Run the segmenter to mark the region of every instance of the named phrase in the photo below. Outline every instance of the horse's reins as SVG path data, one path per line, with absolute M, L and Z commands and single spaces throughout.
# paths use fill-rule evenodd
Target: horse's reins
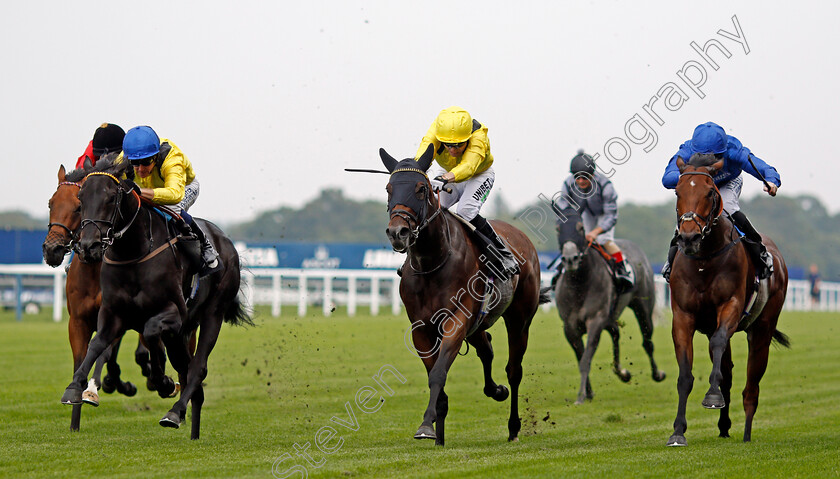
M 412 221 L 418 226 L 410 230 L 407 249 L 414 245 L 421 231 L 425 228 L 441 213 L 442 209 L 440 205 L 439 192 L 435 192 L 439 194 L 435 197 L 437 201 L 435 210 L 433 214 L 421 222 L 419 218 L 424 217 L 428 206 L 428 195 L 423 204 L 421 212 L 416 216 L 404 210 L 391 211 L 390 218 L 399 217 L 404 220 L 410 225 Z M 446 231 L 447 235 L 447 243 L 449 246 L 449 250 L 441 263 L 430 270 L 422 271 L 414 267 L 409 256 L 409 265 L 415 274 L 428 274 L 438 270 L 447 262 L 452 253 L 451 244 L 451 235 L 449 223 L 444 215 L 444 221 L 447 227 Z M 391 175 L 400 172 L 409 172 L 420 173 L 428 180 L 428 175 L 422 170 L 415 168 L 400 168 L 391 172 Z
M 75 232 L 70 228 L 62 223 L 58 222 L 49 222 L 48 225 L 48 230 L 51 230 L 53 226 L 57 226 L 62 228 L 66 231 L 70 238 L 70 241 L 66 244 L 64 246 L 65 253 L 72 250 L 72 246 L 76 239 Z M 67 181 L 63 181 L 59 183 L 57 188 L 59 188 L 63 185 L 68 185 L 75 186 L 80 189 L 82 185 L 80 183 Z

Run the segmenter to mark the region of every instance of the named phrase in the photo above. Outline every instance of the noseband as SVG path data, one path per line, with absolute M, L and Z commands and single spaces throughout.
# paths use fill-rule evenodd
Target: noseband
M 417 238 L 422 230 L 427 227 L 436 216 L 440 214 L 441 210 L 439 199 L 437 202 L 436 208 L 433 214 L 426 219 L 426 210 L 429 204 L 429 193 L 427 191 L 417 216 L 406 210 L 391 210 L 389 220 L 398 217 L 404 220 L 410 227 L 413 222 L 416 226 L 412 229 L 410 228 L 408 247 L 413 246 L 416 242 Z M 428 181 L 428 177 L 425 172 L 419 169 L 411 168 L 402 168 L 391 171 L 391 176 L 400 172 L 408 172 L 421 173 Z
M 129 191 L 137 198 L 138 205 L 132 217 L 121 230 L 114 232 L 114 226 L 117 219 L 117 215 L 120 214 L 120 208 L 123 197 L 128 193 L 122 186 L 120 180 L 110 173 L 104 172 L 91 172 L 85 178 L 92 176 L 99 175 L 108 177 L 118 184 L 118 192 L 115 207 L 110 220 L 88 219 L 82 219 L 79 233 L 87 226 L 92 224 L 99 231 L 103 252 L 112 244 L 114 240 L 121 238 L 123 235 L 133 223 L 137 216 L 141 208 L 141 201 L 139 195 L 133 190 Z M 99 225 L 99 222 L 106 227 L 104 235 Z
M 677 232 L 679 232 L 682 223 L 689 220 L 695 223 L 701 231 L 701 241 L 710 233 L 711 229 L 718 221 L 723 211 L 723 203 L 721 193 L 714 183 L 713 178 L 709 173 L 698 171 L 684 172 L 679 176 L 690 175 L 701 175 L 709 177 L 712 181 L 712 185 L 716 193 L 714 201 L 713 207 L 707 218 L 703 218 L 693 211 L 687 212 L 678 217 Z M 700 220 L 704 221 L 705 225 L 701 224 Z
M 50 234 L 52 234 L 52 227 L 57 226 L 64 229 L 70 238 L 69 242 L 63 246 L 65 253 L 71 251 L 72 247 L 76 240 L 76 233 L 63 223 L 57 222 L 49 222 L 48 225 L 48 230 L 50 230 Z M 76 182 L 63 181 L 59 183 L 58 188 L 64 185 L 70 185 L 75 186 L 80 189 L 82 185 Z

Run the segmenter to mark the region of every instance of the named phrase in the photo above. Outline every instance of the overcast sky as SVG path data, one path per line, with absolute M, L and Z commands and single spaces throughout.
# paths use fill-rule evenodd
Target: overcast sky
M 838 135 L 840 69 L 836 50 L 840 44 L 836 21 L 840 9 L 835 2 L 549 2 L 378 1 L 180 2 L 13 2 L 4 6 L 0 23 L 1 100 L 0 135 L 5 152 L 0 211 L 19 209 L 45 219 L 59 164 L 72 167 L 101 122 L 114 122 L 127 129 L 145 123 L 180 146 L 194 165 L 203 188 L 192 214 L 221 222 L 242 221 L 281 205 L 300 206 L 326 187 L 341 187 L 349 197 L 385 200 L 386 176 L 345 173 L 343 168 L 380 168 L 379 146 L 398 158 L 413 156 L 423 134 L 442 107 L 460 105 L 487 126 L 496 168 L 495 193 L 517 208 L 556 192 L 567 173 L 569 161 L 579 147 L 600 155 L 599 166 L 612 172 L 620 203 L 662 203 L 675 197 L 660 185 L 664 165 L 697 124 L 714 120 L 781 172 L 781 194 L 814 193 L 834 212 L 840 211 L 836 182 L 840 174 L 840 161 L 828 146 Z M 759 181 L 747 177 L 742 197 L 751 197 L 761 190 Z M 636 144 L 630 136 L 643 137 L 644 121 L 655 136 Z M 696 52 L 690 43 L 708 47 L 708 60 Z M 628 133 L 624 128 L 638 114 Z

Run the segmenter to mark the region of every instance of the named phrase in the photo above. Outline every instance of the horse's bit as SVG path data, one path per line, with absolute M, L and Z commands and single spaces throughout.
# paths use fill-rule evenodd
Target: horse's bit
M 108 177 L 114 180 L 118 186 L 118 192 L 116 200 L 116 204 L 110 220 L 88 219 L 82 219 L 79 231 L 81 232 L 88 225 L 93 224 L 99 232 L 102 245 L 103 252 L 112 244 L 114 240 L 119 239 L 128 229 L 132 225 L 138 214 L 141 208 L 141 202 L 139 197 L 135 191 L 131 191 L 137 197 L 138 205 L 133 216 L 120 231 L 114 232 L 114 225 L 117 219 L 118 213 L 121 217 L 120 208 L 122 200 L 126 193 L 119 180 L 112 174 L 105 172 L 93 172 L 88 174 L 86 178 L 90 176 L 99 175 Z M 104 235 L 98 223 L 101 223 L 107 227 Z
M 693 211 L 686 212 L 678 218 L 677 231 L 678 233 L 681 226 L 684 221 L 693 221 L 701 231 L 701 241 L 708 235 L 712 228 L 718 221 L 723 211 L 723 204 L 721 194 L 716 185 L 712 182 L 716 194 L 712 210 L 709 214 L 708 218 L 702 218 Z M 692 171 L 683 173 L 679 176 L 688 175 L 701 175 L 713 178 L 709 173 L 697 171 Z M 705 225 L 701 224 L 699 220 L 703 220 Z
M 53 226 L 57 226 L 63 228 L 67 233 L 70 238 L 69 242 L 63 246 L 65 253 L 71 251 L 76 241 L 76 233 L 63 223 L 57 222 L 49 222 L 48 225 L 48 230 L 51 230 Z M 80 190 L 82 185 L 80 183 L 67 181 L 63 181 L 59 183 L 58 187 L 61 187 L 63 185 L 70 185 L 78 187 Z

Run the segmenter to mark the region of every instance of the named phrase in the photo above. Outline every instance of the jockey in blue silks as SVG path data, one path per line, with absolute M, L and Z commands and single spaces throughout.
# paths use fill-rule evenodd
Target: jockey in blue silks
M 764 190 L 771 196 L 775 196 L 778 188 L 781 184 L 780 177 L 776 169 L 757 157 L 736 138 L 726 134 L 722 127 L 712 122 L 707 122 L 696 127 L 691 139 L 682 144 L 677 152 L 668 163 L 662 179 L 663 186 L 669 189 L 675 189 L 680 174 L 677 164 L 677 158 L 681 158 L 686 163 L 693 154 L 712 154 L 724 160 L 724 166 L 714 175 L 713 179 L 721 194 L 724 209 L 730 216 L 736 226 L 746 237 L 748 250 L 758 259 L 759 277 L 763 279 L 770 276 L 773 271 L 773 261 L 762 241 L 760 234 L 754 228 L 744 213 L 740 211 L 739 198 L 743 182 L 741 175 L 742 170 L 765 182 Z M 675 234 L 668 255 L 668 260 L 661 271 L 667 281 L 670 275 L 671 265 L 677 250 Z

